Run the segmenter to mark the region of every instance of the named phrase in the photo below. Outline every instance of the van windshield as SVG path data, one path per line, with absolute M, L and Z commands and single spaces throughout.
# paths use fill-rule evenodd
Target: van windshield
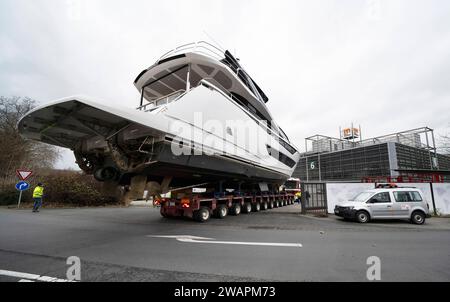
M 352 199 L 349 200 L 351 201 L 360 202 L 364 202 L 369 198 L 370 198 L 373 193 L 371 192 L 362 192 L 357 195 Z

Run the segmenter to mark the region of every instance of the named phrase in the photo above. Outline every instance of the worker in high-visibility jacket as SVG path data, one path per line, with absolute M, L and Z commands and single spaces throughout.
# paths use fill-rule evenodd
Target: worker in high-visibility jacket
M 38 183 L 34 190 L 33 191 L 33 195 L 34 203 L 33 212 L 39 212 L 39 208 L 40 208 L 42 204 L 42 200 L 44 191 L 44 187 L 42 183 Z
M 300 204 L 301 200 L 301 193 L 302 195 L 301 191 L 299 191 L 295 193 L 295 201 Z

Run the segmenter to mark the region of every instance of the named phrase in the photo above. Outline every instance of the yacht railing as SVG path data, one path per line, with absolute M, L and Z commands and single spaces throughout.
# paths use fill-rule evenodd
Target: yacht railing
M 174 49 L 169 51 L 160 57 L 157 61 L 158 62 L 167 58 L 173 56 L 184 53 L 190 52 L 199 53 L 212 58 L 216 60 L 221 60 L 225 58 L 224 51 L 213 45 L 205 41 L 198 41 L 200 42 L 195 42 L 182 45 Z
M 138 110 L 142 110 L 146 111 L 147 110 L 147 106 L 149 106 L 153 105 L 152 109 L 153 108 L 159 106 L 157 103 L 162 101 L 165 100 L 165 104 L 168 104 L 169 102 L 170 97 L 174 97 L 172 96 L 177 95 L 174 99 L 170 100 L 170 102 L 176 101 L 178 99 L 186 93 L 186 91 L 185 89 L 181 89 L 171 93 L 162 97 L 151 101 L 143 105 L 137 107 L 136 109 Z

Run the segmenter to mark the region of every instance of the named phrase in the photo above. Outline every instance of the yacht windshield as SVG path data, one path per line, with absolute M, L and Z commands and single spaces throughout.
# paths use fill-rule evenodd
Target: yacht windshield
M 360 193 L 353 198 L 349 200 L 352 201 L 359 202 L 363 202 L 365 201 L 372 195 L 374 194 L 371 192 L 363 192 L 361 193 Z

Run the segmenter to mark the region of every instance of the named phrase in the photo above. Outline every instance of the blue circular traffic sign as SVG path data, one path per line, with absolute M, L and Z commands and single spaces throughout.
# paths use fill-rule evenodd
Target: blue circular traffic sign
M 29 183 L 28 183 L 24 181 L 19 181 L 21 182 L 18 182 L 15 186 L 16 189 L 20 191 L 23 191 L 29 189 L 30 186 Z

